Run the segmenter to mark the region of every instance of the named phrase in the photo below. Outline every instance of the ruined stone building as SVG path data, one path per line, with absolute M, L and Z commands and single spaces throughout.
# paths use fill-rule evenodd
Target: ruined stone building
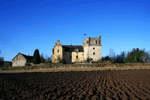
M 60 44 L 60 40 L 57 40 L 57 44 L 56 42 L 55 45 L 52 51 L 52 62 L 54 63 L 58 62 L 58 58 L 62 59 L 62 58 L 67 62 L 65 63 L 80 62 L 85 62 L 83 61 L 87 60 L 88 57 L 93 59 L 93 61 L 97 61 L 97 60 L 101 59 L 101 36 L 97 37 L 99 38 L 95 38 L 85 37 L 87 38 L 83 41 L 82 45 L 62 45 Z

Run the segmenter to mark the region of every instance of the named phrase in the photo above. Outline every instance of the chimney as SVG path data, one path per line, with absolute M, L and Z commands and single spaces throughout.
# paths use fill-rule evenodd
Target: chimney
M 84 46 L 84 43 L 82 43 L 82 46 Z
M 57 40 L 57 43 L 60 44 L 60 40 Z

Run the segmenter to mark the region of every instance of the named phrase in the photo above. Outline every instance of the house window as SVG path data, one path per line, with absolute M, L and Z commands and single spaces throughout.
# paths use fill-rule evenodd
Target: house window
M 95 52 L 93 52 L 93 55 L 95 55 Z
M 89 41 L 86 42 L 89 43 Z
M 93 49 L 94 50 L 95 50 L 94 46 Z
M 78 56 L 75 57 L 78 58 Z
M 69 57 L 70 61 L 71 59 L 71 54 Z
M 56 51 L 59 52 L 59 50 Z
M 96 39 L 96 43 L 97 45 L 97 41 Z
M 83 57 L 83 54 L 82 55 Z

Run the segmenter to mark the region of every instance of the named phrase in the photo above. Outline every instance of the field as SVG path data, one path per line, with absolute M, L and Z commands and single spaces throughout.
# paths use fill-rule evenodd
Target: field
M 150 69 L 136 69 L 132 70 L 131 69 L 127 70 L 115 70 L 93 71 L 79 71 L 57 72 L 46 72 L 18 73 L 0 73 L 0 95 L 1 99 L 36 99 L 40 100 L 49 99 L 61 99 L 59 100 L 67 99 L 76 100 L 80 99 L 85 100 L 91 99 L 89 100 L 99 100 L 97 99 L 105 100 L 105 99 L 109 100 L 116 99 L 116 100 L 123 99 L 125 100 L 130 99 L 132 100 L 137 99 L 137 100 L 142 99 L 140 100 L 150 99 Z

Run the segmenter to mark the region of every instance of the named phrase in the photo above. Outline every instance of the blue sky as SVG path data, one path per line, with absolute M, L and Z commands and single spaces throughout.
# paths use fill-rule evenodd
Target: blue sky
M 12 61 L 13 57 L 14 57 L 20 52 L 27 55 L 33 55 L 35 49 L 39 49 L 41 55 L 42 51 L 46 55 L 51 56 L 52 52 L 52 49 L 59 38 L 61 44 L 66 45 L 70 45 L 72 42 L 72 45 L 82 45 L 83 41 L 85 38 L 84 33 L 88 37 L 99 37 L 101 34 L 102 42 L 102 56 L 109 55 L 110 49 L 111 47 L 115 52 L 116 54 L 120 54 L 121 51 L 131 51 L 133 48 L 146 49 L 146 51 L 150 50 L 150 0 L 0 0 L 0 44 L 1 56 L 7 61 Z

